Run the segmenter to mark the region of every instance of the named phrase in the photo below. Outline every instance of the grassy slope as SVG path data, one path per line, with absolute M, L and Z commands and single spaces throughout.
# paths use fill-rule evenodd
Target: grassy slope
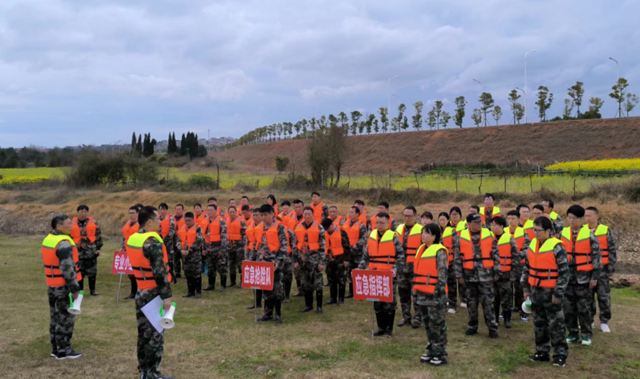
M 532 323 L 515 322 L 515 328 L 507 332 L 501 326 L 499 341 L 488 340 L 486 327 L 481 324 L 480 335 L 469 338 L 463 336 L 467 314 L 447 315 L 450 366 L 435 369 L 419 364 L 426 342 L 424 329 L 417 330 L 396 328 L 394 338 L 370 341 L 371 309 L 368 303 L 347 301 L 347 305 L 326 307 L 324 315 L 298 313 L 303 301 L 297 298 L 283 308 L 284 325 L 254 325 L 252 312 L 244 309 L 253 300 L 250 290 L 231 289 L 224 293 L 205 293 L 203 300 L 181 299 L 186 287 L 182 281 L 174 289 L 178 308 L 176 328 L 166 332 L 166 352 L 163 366 L 165 373 L 184 378 L 226 377 L 231 378 L 383 378 L 455 378 L 462 377 L 485 378 L 506 377 L 549 378 L 632 378 L 640 376 L 640 326 L 636 321 L 640 300 L 638 289 L 613 290 L 613 334 L 605 335 L 596 330 L 593 348 L 572 348 L 567 368 L 557 370 L 546 364 L 532 364 L 525 359 L 533 348 Z M 0 321 L 0 352 L 0 377 L 13 378 L 135 378 L 137 364 L 135 352 L 136 336 L 134 306 L 131 301 L 116 303 L 117 277 L 110 274 L 110 253 L 117 245 L 110 240 L 103 250 L 105 254 L 100 260 L 98 287 L 101 296 L 87 299 L 77 320 L 72 346 L 85 354 L 80 360 L 58 362 L 49 357 L 47 301 L 39 251 L 40 239 L 23 237 L 0 237 L 0 259 L 2 266 L 0 301 L 6 306 Z

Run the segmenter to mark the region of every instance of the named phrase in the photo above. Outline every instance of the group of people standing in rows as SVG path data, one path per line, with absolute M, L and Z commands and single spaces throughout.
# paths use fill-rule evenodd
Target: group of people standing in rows
M 565 228 L 550 199 L 532 207 L 522 204 L 504 214 L 494 203 L 493 194 L 485 194 L 483 206 L 471 206 L 465 216 L 457 205 L 435 217 L 429 211 L 419 215 L 415 206 L 404 207 L 401 224 L 389 213 L 389 203 L 380 202 L 374 215 L 367 213 L 364 201 L 356 200 L 344 218 L 335 206 L 327 206 L 315 190 L 307 207 L 301 199 L 279 203 L 270 194 L 263 206 L 251 207 L 248 197 L 242 196 L 239 206 L 232 198 L 224 211 L 215 197 L 209 197 L 206 207 L 195 203 L 193 212 L 185 212 L 185 206 L 178 203 L 172 216 L 166 203 L 157 207 L 136 205 L 129 208 L 129 220 L 123 227 L 122 249 L 127 251 L 133 270 L 130 298 L 135 298 L 138 323 L 138 356 L 141 378 L 163 378 L 159 369 L 163 346 L 163 335 L 156 332 L 140 309 L 158 295 L 163 299 L 165 309 L 169 309 L 172 297 L 170 283 L 176 283 L 183 270 L 187 284 L 186 298 L 202 298 L 202 273 L 207 272 L 208 284 L 203 291 L 213 291 L 216 286 L 216 275 L 220 276 L 220 292 L 240 284 L 242 260 L 273 262 L 275 271 L 273 290 L 260 292 L 249 308 L 264 307 L 261 322 L 273 320 L 282 324 L 282 303 L 289 303 L 291 296 L 304 297 L 303 313 L 313 311 L 323 313 L 323 304 L 342 304 L 354 294 L 351 269 L 389 270 L 393 276 L 393 299 L 391 303 L 375 302 L 374 306 L 378 329 L 374 336 L 392 336 L 397 305 L 396 290 L 400 299 L 402 316 L 397 326 L 426 327 L 428 343 L 421 362 L 439 366 L 447 363 L 445 313 L 456 314 L 459 307 L 468 309 L 468 337 L 478 333 L 478 308 L 481 303 L 490 338 L 498 338 L 497 330 L 500 319 L 509 330 L 513 312 L 518 313 L 522 322 L 528 322 L 528 315 L 521 306 L 528 298 L 532 303 L 536 351 L 530 358 L 535 361 L 550 361 L 551 346 L 554 350 L 553 365 L 564 367 L 568 354 L 568 344 L 591 345 L 595 306 L 594 295 L 598 296 L 601 331 L 610 332 L 608 322 L 611 317 L 609 278 L 616 270 L 616 246 L 611 231 L 599 222 L 599 211 L 594 207 L 570 206 L 566 218 L 570 225 Z M 76 219 L 58 216 L 52 220 L 52 231 L 42 246 L 50 297 L 52 356 L 62 359 L 77 357 L 69 342 L 74 317 L 65 312 L 60 296 L 75 295 L 82 286 L 84 276 L 89 277 L 90 293 L 95 296 L 96 260 L 102 246 L 100 229 L 85 205 L 80 205 Z M 324 303 L 323 286 L 329 286 L 330 298 Z M 47 261 L 55 263 L 59 268 L 47 268 Z M 328 284 L 324 284 L 323 274 L 326 270 Z M 291 295 L 294 279 L 297 293 Z

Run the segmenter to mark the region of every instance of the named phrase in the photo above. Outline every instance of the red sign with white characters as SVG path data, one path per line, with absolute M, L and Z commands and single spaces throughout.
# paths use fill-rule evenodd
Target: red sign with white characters
M 367 301 L 374 301 L 390 303 L 393 301 L 393 273 L 389 270 L 377 271 L 379 270 L 366 270 L 354 269 L 352 271 L 352 275 L 354 294 L 354 300 Z
M 133 275 L 134 273 L 131 267 L 130 260 L 129 262 L 128 254 L 124 251 L 115 251 L 114 256 L 112 268 L 112 274 L 122 274 Z
M 269 291 L 273 290 L 274 274 L 274 263 L 270 262 L 265 262 L 243 261 L 242 264 L 242 288 L 265 290 Z

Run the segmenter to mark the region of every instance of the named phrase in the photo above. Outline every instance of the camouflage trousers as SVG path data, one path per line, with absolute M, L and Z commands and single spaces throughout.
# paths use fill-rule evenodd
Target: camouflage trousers
M 385 313 L 389 314 L 396 311 L 397 307 L 396 291 L 397 285 L 397 281 L 395 277 L 392 282 L 393 287 L 392 291 L 393 295 L 393 299 L 391 303 L 382 302 L 376 301 L 373 304 L 374 310 L 376 314 L 381 313 Z
M 301 288 L 303 292 L 311 291 L 323 291 L 323 273 L 318 268 L 319 264 L 312 262 L 308 261 L 305 263 L 300 265 Z
M 282 271 L 283 271 L 283 283 L 292 283 L 293 279 L 293 267 L 292 258 L 290 254 L 286 254 L 284 264 Z
M 603 272 L 597 282 L 596 287 L 592 289 L 591 311 L 595 320 L 596 312 L 596 303 L 595 298 L 597 294 L 597 300 L 598 306 L 600 313 L 599 317 L 601 324 L 607 324 L 611 318 L 611 308 L 610 289 L 610 285 L 609 278 L 604 269 Z
M 72 351 L 70 342 L 73 334 L 75 319 L 75 315 L 68 313 L 70 305 L 69 290 L 65 285 L 58 287 L 48 287 L 48 295 L 50 315 L 50 339 L 52 351 L 69 353 Z
M 189 278 L 200 278 L 202 265 L 202 253 L 199 249 L 198 251 L 190 252 L 185 256 L 183 256 L 185 277 Z
M 549 289 L 533 287 L 531 295 L 534 327 L 536 351 L 549 354 L 552 346 L 554 351 L 553 358 L 562 357 L 566 359 L 568 355 L 568 347 L 565 335 L 565 321 L 562 304 L 552 304 L 553 289 Z
M 482 305 L 485 322 L 489 330 L 497 330 L 497 324 L 494 311 L 494 303 L 495 299 L 494 290 L 494 285 L 493 281 L 485 282 L 470 282 L 466 281 L 465 286 L 468 310 L 468 325 L 469 329 L 478 330 L 478 324 L 479 306 L 480 302 Z
M 284 298 L 284 287 L 283 283 L 284 273 L 284 268 L 278 268 L 274 273 L 274 277 L 273 290 L 269 291 L 263 290 L 262 293 L 262 297 L 264 298 L 265 302 L 268 301 L 278 300 L 282 301 Z
M 173 276 L 171 277 L 175 277 L 174 271 L 175 263 L 175 251 L 173 248 L 173 241 L 167 241 L 169 240 L 165 241 L 165 247 L 167 251 L 168 263 L 169 269 L 169 273 Z
M 591 306 L 592 294 L 588 283 L 583 284 L 569 283 L 566 288 L 565 295 L 563 302 L 563 308 L 566 325 L 570 336 L 577 337 L 588 338 L 592 338 L 592 329 L 593 315 Z
M 146 378 L 156 378 L 160 377 L 160 364 L 162 359 L 164 346 L 164 337 L 163 333 L 158 333 L 146 317 L 142 311 L 143 307 L 158 295 L 157 289 L 151 289 L 149 290 L 139 290 L 136 295 L 135 299 L 136 303 L 136 315 L 138 335 L 137 346 L 138 370 Z
M 459 284 L 455 274 L 455 270 L 452 264 L 448 267 L 448 277 L 447 281 L 448 291 L 448 307 L 452 309 L 457 310 L 457 298 L 459 293 L 461 303 L 467 303 L 465 291 L 465 286 Z
M 520 276 L 518 276 L 515 282 L 512 282 L 514 299 L 514 303 L 513 307 L 519 311 L 521 317 L 522 316 L 526 316 L 526 313 L 523 312 L 521 307 L 523 302 L 525 301 L 524 297 L 523 288 L 519 280 Z
M 494 305 L 496 317 L 498 317 L 500 313 L 500 308 L 502 307 L 503 314 L 506 310 L 510 316 L 512 310 L 513 304 L 513 296 L 512 283 L 509 278 L 502 278 L 494 283 L 494 295 L 495 293 Z
M 174 273 L 178 275 L 181 273 L 182 267 L 182 262 L 184 261 L 184 257 L 181 253 L 181 247 L 179 246 L 174 246 L 173 251 L 175 252 L 174 255 L 173 265 L 174 263 L 173 269 Z
M 326 273 L 329 284 L 336 284 L 340 286 L 345 286 L 347 281 L 347 269 L 344 265 L 344 255 L 334 257 L 331 259 L 329 259 L 326 269 Z
M 357 269 L 359 265 L 362 260 L 362 251 L 356 252 L 352 250 L 351 255 L 350 264 L 347 271 L 347 278 L 349 283 L 353 284 L 352 271 L 353 269 Z
M 208 267 L 208 271 L 209 285 L 214 285 L 216 280 L 216 273 L 220 275 L 221 280 L 220 281 L 222 287 L 226 287 L 228 258 L 228 254 L 222 250 L 220 245 L 210 244 L 207 250 L 206 263 Z
M 447 297 L 443 297 L 442 300 L 434 305 L 419 305 L 422 321 L 424 322 L 427 335 L 427 343 L 426 350 L 428 355 L 434 357 L 447 357 L 446 349 L 447 341 L 447 330 L 445 318 Z M 421 304 L 420 297 L 425 296 L 431 296 L 424 294 L 419 294 L 418 297 Z
M 86 245 L 84 249 L 79 248 L 79 254 L 78 266 L 81 273 L 83 277 L 96 277 L 97 273 L 97 258 L 95 245 Z
M 420 308 L 417 303 L 416 297 L 413 294 L 414 267 L 414 263 L 407 263 L 402 271 L 400 271 L 398 277 L 398 293 L 400 300 L 402 311 L 402 319 L 408 321 L 412 319 L 411 313 L 412 303 L 413 301 L 414 315 L 413 319 L 415 324 L 420 324 L 422 319 Z
M 231 276 L 235 277 L 236 273 L 241 273 L 242 263 L 245 257 L 245 251 L 240 243 L 236 243 L 229 249 L 228 258 L 229 271 Z

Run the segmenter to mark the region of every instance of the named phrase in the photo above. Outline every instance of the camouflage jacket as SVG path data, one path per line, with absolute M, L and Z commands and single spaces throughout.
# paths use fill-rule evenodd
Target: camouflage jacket
M 413 290 L 417 297 L 417 303 L 421 305 L 432 306 L 438 305 L 447 298 L 445 291 L 448 278 L 448 258 L 447 251 L 441 248 L 436 255 L 436 263 L 438 271 L 438 276 L 434 294 L 428 294 Z
M 480 232 L 476 233 L 470 232 L 473 247 L 474 267 L 472 270 L 463 269 L 463 266 L 459 244 L 459 239 L 454 244 L 454 264 L 456 276 L 457 279 L 463 278 L 465 281 L 474 282 L 490 282 L 494 281 L 494 275 L 502 276 L 499 253 L 496 240 L 494 238 L 491 255 L 494 262 L 494 268 L 484 268 L 481 258 L 482 256 L 480 244 L 481 234 Z
M 256 252 L 257 261 L 266 262 L 272 262 L 280 269 L 284 268 L 284 263 L 287 252 L 287 243 L 286 228 L 282 225 L 273 221 L 270 225 L 263 224 L 264 230 L 261 241 L 258 241 Z M 271 228 L 277 228 L 277 232 L 279 243 L 279 248 L 276 252 L 271 252 L 268 245 L 267 236 L 267 231 Z
M 325 229 L 320 225 L 318 225 L 319 231 L 319 235 L 318 239 L 319 249 L 317 250 L 303 251 L 297 250 L 296 255 L 294 258 L 294 261 L 299 264 L 310 263 L 314 265 L 319 265 L 326 266 L 325 241 Z M 301 225 L 308 229 L 313 223 L 311 225 L 307 225 L 304 221 L 299 225 Z M 307 236 L 305 236 L 305 243 L 306 241 Z
M 202 247 L 204 246 L 205 242 L 203 235 L 202 230 L 200 226 L 196 224 L 196 239 L 192 245 L 188 247 L 188 252 L 187 256 L 191 255 L 194 253 L 202 254 Z M 177 232 L 175 236 L 176 242 L 176 246 L 182 248 L 182 242 Z
M 163 243 L 153 237 L 149 237 L 144 243 L 142 251 L 143 255 L 149 262 L 155 282 L 157 287 L 149 290 L 138 290 L 141 292 L 153 291 L 153 293 L 159 295 L 163 300 L 173 297 L 168 279 L 168 275 L 163 257 Z M 145 229 L 140 229 L 139 233 L 145 233 Z
M 352 256 L 355 257 L 360 254 L 363 250 L 366 244 L 367 240 L 367 227 L 364 223 L 360 223 L 359 232 L 359 237 L 357 243 L 351 247 L 352 249 Z M 355 221 L 347 221 L 351 224 L 348 226 L 352 226 L 357 220 Z
M 521 270 L 520 264 L 522 257 L 520 250 L 519 252 L 514 238 L 512 237 L 510 238 L 511 262 L 511 271 L 508 273 L 503 273 L 503 279 L 512 279 L 519 280 L 520 268 Z M 499 241 L 501 236 L 495 236 L 494 238 L 495 242 Z M 505 262 L 501 261 L 501 265 Z
M 404 270 L 406 261 L 404 249 L 398 237 L 394 232 L 393 241 L 396 253 L 394 268 L 395 272 L 398 273 Z M 358 267 L 360 269 L 367 269 L 369 265 L 368 245 L 365 246 L 362 259 Z
M 169 230 L 167 234 L 163 239 L 168 254 L 172 254 L 174 249 L 174 241 L 176 234 L 176 224 L 174 218 L 169 216 L 165 216 L 170 218 L 170 225 Z M 161 225 L 158 234 L 163 235 L 162 227 L 162 223 Z M 161 222 L 164 219 L 160 218 Z
M 98 223 L 94 220 L 96 225 L 95 238 L 95 242 L 91 243 L 86 237 L 86 231 L 85 227 L 89 219 L 88 218 L 84 220 L 78 220 L 78 226 L 81 231 L 81 244 L 78 244 L 77 247 L 80 254 L 78 255 L 82 255 L 81 250 L 83 249 L 82 245 L 84 245 L 86 250 L 87 249 L 95 248 L 95 250 L 101 250 L 103 246 L 103 242 L 101 233 L 101 229 Z
M 591 230 L 590 237 L 590 242 L 591 250 L 590 261 L 593 266 L 593 270 L 591 272 L 587 271 L 578 271 L 576 265 L 569 263 L 569 283 L 585 284 L 592 280 L 594 281 L 598 279 L 602 271 L 601 258 L 601 251 L 599 241 Z M 572 240 L 575 241 L 580 230 L 572 230 Z M 567 255 L 571 255 L 571 252 L 567 252 Z
M 347 232 L 340 228 L 336 228 L 332 233 L 326 232 L 325 237 L 329 237 L 334 233 L 339 232 L 341 236 L 341 244 L 343 249 L 343 253 L 342 258 L 344 262 L 350 261 L 351 257 L 351 249 Z M 334 261 L 333 254 L 330 249 L 327 258 L 330 261 Z
M 566 250 L 560 242 L 555 247 L 553 251 L 558 269 L 558 276 L 555 289 L 553 289 L 553 297 L 560 299 L 564 298 L 565 291 L 569 281 L 569 269 Z M 525 262 L 522 271 L 522 275 L 520 281 L 524 293 L 531 293 L 531 287 L 528 282 L 530 266 L 527 255 L 525 257 Z
M 208 248 L 214 248 L 221 251 L 226 251 L 229 249 L 229 245 L 227 229 L 226 222 L 223 218 L 219 217 L 220 225 L 220 242 L 210 242 Z M 203 231 L 208 237 L 206 238 L 210 240 L 210 231 L 208 227 Z M 212 221 L 210 220 L 209 224 Z M 241 232 L 242 234 L 242 229 Z
M 607 233 L 607 248 L 609 256 L 609 261 L 608 265 L 602 265 L 602 273 L 606 274 L 610 274 L 615 273 L 617 265 L 617 248 L 613 234 L 610 227 Z M 595 232 L 595 229 L 592 229 L 592 232 Z
M 59 268 L 65 281 L 65 285 L 69 292 L 74 293 L 78 292 L 80 289 L 77 279 L 76 264 L 73 257 L 73 249 L 71 245 L 68 241 L 64 240 L 58 244 L 56 251 L 56 255 L 59 261 Z M 52 229 L 51 234 L 54 235 L 61 235 Z

